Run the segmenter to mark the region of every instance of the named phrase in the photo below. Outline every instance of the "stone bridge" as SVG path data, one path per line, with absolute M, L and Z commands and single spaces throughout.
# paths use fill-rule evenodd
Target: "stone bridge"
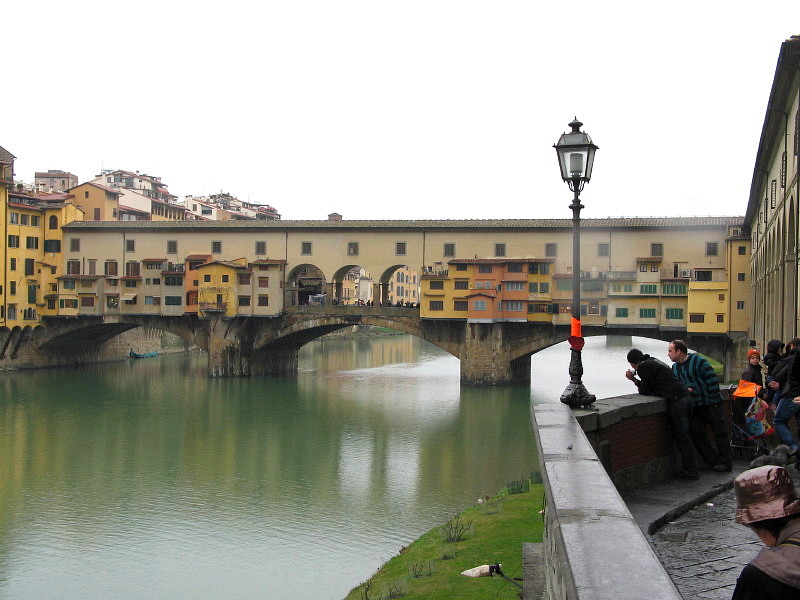
M 530 382 L 530 358 L 533 353 L 568 339 L 569 327 L 548 324 L 519 322 L 469 323 L 462 320 L 420 319 L 416 308 L 347 305 L 343 306 L 291 306 L 278 318 L 239 317 L 227 320 L 219 316 L 200 320 L 194 315 L 176 316 L 114 315 L 48 319 L 44 326 L 0 331 L 0 368 L 14 366 L 14 360 L 24 349 L 29 363 L 38 366 L 50 366 L 97 362 L 104 346 L 121 333 L 139 327 L 149 330 L 165 330 L 208 352 L 208 373 L 213 377 L 261 375 L 296 372 L 298 351 L 306 343 L 333 331 L 355 325 L 370 325 L 386 327 L 416 336 L 437 346 L 460 360 L 462 384 L 479 386 Z M 688 335 L 686 331 L 598 326 L 584 326 L 584 335 L 632 335 L 664 340 L 683 338 L 693 348 L 725 364 L 725 380 L 736 380 L 747 345 L 746 339 L 732 339 L 726 335 Z

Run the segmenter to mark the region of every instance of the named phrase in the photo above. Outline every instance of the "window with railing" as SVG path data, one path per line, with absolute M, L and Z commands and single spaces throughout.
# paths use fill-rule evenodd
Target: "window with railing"
M 141 274 L 140 267 L 140 263 L 136 261 L 130 261 L 126 263 L 125 275 L 129 277 L 139 277 Z

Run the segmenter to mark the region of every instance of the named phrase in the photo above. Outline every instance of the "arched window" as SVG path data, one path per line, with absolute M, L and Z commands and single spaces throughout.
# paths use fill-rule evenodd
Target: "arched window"
M 58 219 L 56 215 L 51 215 L 49 218 L 49 229 L 53 230 L 58 229 Z

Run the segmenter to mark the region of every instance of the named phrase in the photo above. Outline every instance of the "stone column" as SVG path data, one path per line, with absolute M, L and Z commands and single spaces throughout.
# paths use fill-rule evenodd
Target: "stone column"
M 530 383 L 530 355 L 511 360 L 510 346 L 505 339 L 503 323 L 471 323 L 466 325 L 465 336 L 460 355 L 461 379 L 462 384 L 477 386 L 486 386 Z
M 223 321 L 222 314 L 216 314 L 211 317 L 209 325 L 208 356 L 208 369 L 210 377 L 237 377 L 250 375 L 250 361 L 253 351 L 251 337 L 240 322 Z
M 298 362 L 298 350 L 289 348 L 279 348 L 275 349 L 263 349 L 259 350 L 253 354 L 250 364 L 252 375 L 289 374 L 293 374 L 297 372 Z

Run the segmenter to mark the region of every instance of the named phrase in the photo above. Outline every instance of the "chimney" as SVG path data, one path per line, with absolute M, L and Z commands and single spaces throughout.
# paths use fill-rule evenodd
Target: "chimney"
M 328 216 L 328 220 L 331 221 L 342 221 L 343 218 L 341 214 L 337 213 L 333 212 L 335 213 L 330 213 Z

